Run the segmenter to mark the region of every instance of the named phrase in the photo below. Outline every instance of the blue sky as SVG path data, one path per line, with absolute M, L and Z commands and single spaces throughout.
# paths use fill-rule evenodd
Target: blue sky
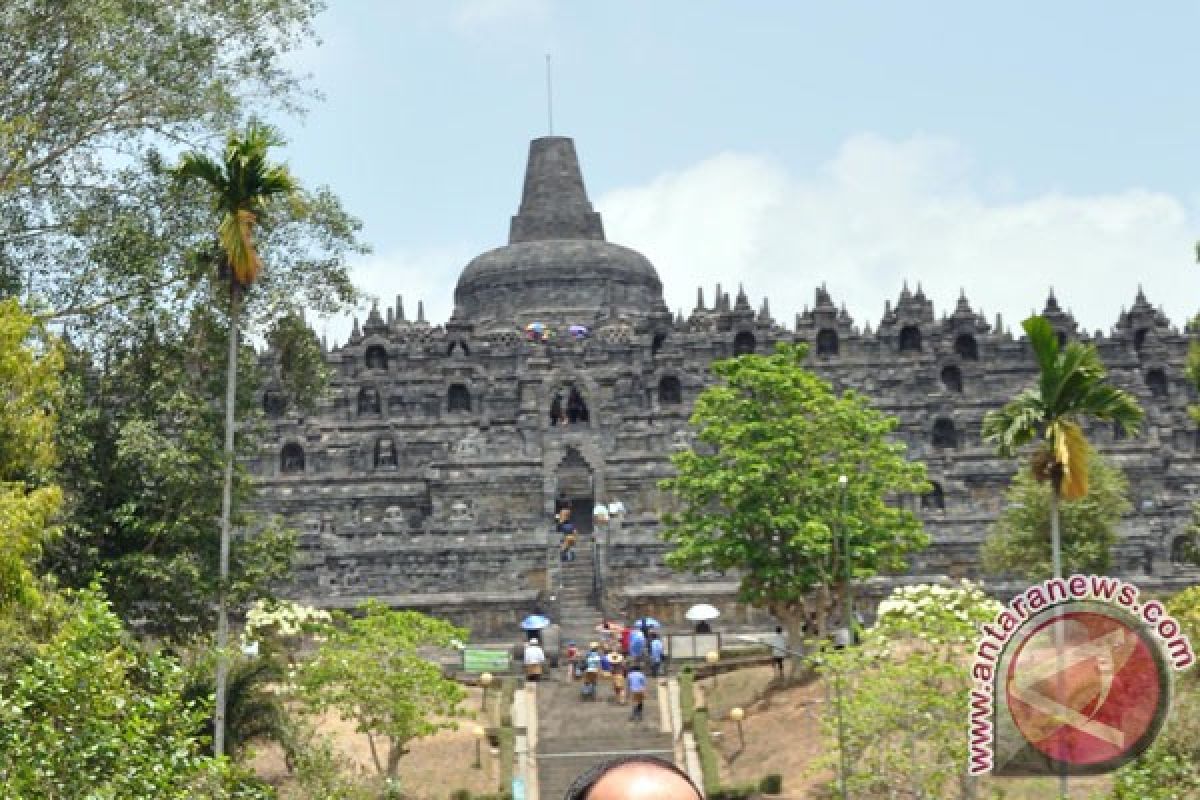
M 449 315 L 454 281 L 471 256 L 503 243 L 517 204 L 528 140 L 546 132 L 545 53 L 554 57 L 554 133 L 575 137 L 592 201 L 604 215 L 608 238 L 644 252 L 658 267 L 670 307 L 692 308 L 696 285 L 744 283 L 754 302 L 769 293 L 776 318 L 789 325 L 822 280 L 860 323 L 875 323 L 904 280 L 921 281 L 940 311 L 951 310 L 960 288 L 990 315 L 1001 311 L 1010 326 L 1042 302 L 1050 284 L 1088 330 L 1109 328 L 1139 285 L 1180 324 L 1200 307 L 1200 269 L 1194 265 L 1193 243 L 1200 235 L 1197 173 L 1200 6 L 1193 3 L 874 3 L 486 0 L 417 3 L 335 0 L 318 21 L 323 44 L 293 59 L 325 96 L 304 119 L 286 122 L 289 163 L 307 184 L 329 183 L 360 218 L 375 253 L 354 263 L 363 288 L 387 299 L 403 292 L 410 312 L 422 296 L 434 323 Z M 316 325 L 343 339 L 347 324 L 336 320 Z

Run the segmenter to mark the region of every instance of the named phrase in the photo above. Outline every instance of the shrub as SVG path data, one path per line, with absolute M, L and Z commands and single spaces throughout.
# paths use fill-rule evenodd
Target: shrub
M 761 781 L 759 785 L 759 789 L 763 794 L 772 795 L 777 795 L 782 793 L 782 776 L 779 774 L 767 774 Z
M 717 755 L 713 745 L 708 725 L 708 710 L 698 709 L 693 713 L 693 732 L 696 742 L 697 752 L 700 762 L 706 796 L 711 797 L 721 789 L 719 777 Z
M 460 788 L 453 791 L 450 795 L 450 800 L 472 800 L 471 791 L 465 788 Z

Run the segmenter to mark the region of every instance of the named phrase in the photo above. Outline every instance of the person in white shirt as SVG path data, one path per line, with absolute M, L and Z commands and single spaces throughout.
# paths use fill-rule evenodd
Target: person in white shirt
M 776 626 L 775 633 L 768 637 L 767 643 L 770 645 L 773 663 L 779 677 L 783 678 L 783 666 L 787 653 L 787 638 L 783 631 L 781 626 Z
M 539 680 L 543 670 L 543 666 L 546 659 L 543 649 L 540 647 L 538 639 L 533 638 L 529 640 L 524 652 L 524 659 L 525 671 L 527 680 L 534 681 Z

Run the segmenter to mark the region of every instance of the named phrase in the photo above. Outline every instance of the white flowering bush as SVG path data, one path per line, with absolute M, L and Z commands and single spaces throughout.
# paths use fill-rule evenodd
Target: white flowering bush
M 245 625 L 241 638 L 243 648 L 249 647 L 254 642 L 262 642 L 269 649 L 280 649 L 289 651 L 297 645 L 300 637 L 306 635 L 312 636 L 315 641 L 321 641 L 332 624 L 332 617 L 329 612 L 287 601 L 260 599 L 247 611 Z
M 980 626 L 993 620 L 1002 608 L 1002 604 L 985 593 L 981 586 L 964 579 L 957 585 L 949 587 L 930 584 L 923 584 L 897 588 L 879 606 L 877 612 L 877 627 L 881 635 L 890 639 L 905 638 L 923 640 L 935 644 L 964 643 L 973 642 L 978 636 Z
M 821 671 L 832 691 L 840 688 L 848 766 L 847 783 L 854 796 L 910 796 L 960 798 L 971 796 L 966 777 L 965 711 L 970 684 L 969 657 L 978 635 L 978 626 L 992 620 L 1002 607 L 978 585 L 965 581 L 953 586 L 919 585 L 897 588 L 878 608 L 876 625 L 864 633 L 862 645 L 824 653 Z M 829 714 L 823 719 L 829 755 L 813 768 L 839 770 L 837 714 Z

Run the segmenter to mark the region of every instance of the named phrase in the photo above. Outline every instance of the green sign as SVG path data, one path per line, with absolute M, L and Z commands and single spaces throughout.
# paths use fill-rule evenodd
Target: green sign
M 510 666 L 510 654 L 508 650 L 478 649 L 467 648 L 463 652 L 463 668 L 465 672 L 473 673 L 492 672 L 506 672 Z

